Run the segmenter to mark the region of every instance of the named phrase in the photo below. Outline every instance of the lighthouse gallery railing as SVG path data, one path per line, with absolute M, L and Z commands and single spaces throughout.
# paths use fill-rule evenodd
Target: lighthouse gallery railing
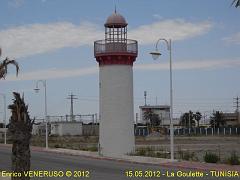
M 124 41 L 126 42 L 117 41 L 113 42 L 105 40 L 99 40 L 94 42 L 94 55 L 97 56 L 103 54 L 121 53 L 131 54 L 133 55 L 137 55 L 138 51 L 138 45 L 136 40 L 135 40 L 128 39 Z

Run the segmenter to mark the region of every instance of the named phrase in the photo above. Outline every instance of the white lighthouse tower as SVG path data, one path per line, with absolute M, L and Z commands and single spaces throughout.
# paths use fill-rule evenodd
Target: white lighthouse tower
M 132 152 L 134 149 L 135 144 L 134 131 L 134 122 L 133 99 L 133 71 L 132 69 L 133 63 L 136 59 L 138 50 L 137 40 L 133 40 L 127 39 L 127 23 L 124 17 L 115 11 L 112 15 L 108 17 L 106 23 L 104 24 L 105 28 L 105 39 L 96 41 L 94 43 L 94 54 L 96 59 L 99 64 L 99 72 L 100 104 L 100 130 L 99 141 L 100 151 L 103 156 L 116 157 Z

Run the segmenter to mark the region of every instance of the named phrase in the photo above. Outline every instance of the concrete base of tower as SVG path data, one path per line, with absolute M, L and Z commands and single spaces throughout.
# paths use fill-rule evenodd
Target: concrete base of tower
M 134 151 L 135 143 L 134 130 L 133 95 L 133 74 L 131 65 L 105 65 L 100 67 L 99 75 L 100 81 L 100 128 L 99 141 L 100 151 L 103 156 L 114 157 L 120 157 L 124 155 L 128 154 Z

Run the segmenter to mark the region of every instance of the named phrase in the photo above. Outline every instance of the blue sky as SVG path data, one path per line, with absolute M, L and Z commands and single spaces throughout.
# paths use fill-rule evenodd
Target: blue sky
M 169 104 L 169 71 L 168 52 L 164 44 L 160 44 L 159 48 L 163 54 L 159 60 L 153 61 L 148 52 L 153 51 L 157 38 L 172 38 L 173 65 L 174 111 L 175 117 L 190 109 L 194 111 L 200 111 L 208 113 L 214 110 L 233 111 L 233 98 L 240 94 L 240 85 L 239 81 L 240 73 L 240 37 L 239 8 L 231 7 L 231 0 L 180 0 L 102 0 L 1 0 L 0 23 L 0 45 L 3 51 L 1 59 L 7 57 L 14 58 L 18 61 L 21 70 L 19 76 L 15 77 L 14 67 L 10 67 L 8 77 L 0 82 L 0 92 L 6 94 L 8 105 L 12 100 L 12 91 L 24 92 L 25 99 L 29 106 L 30 116 L 41 118 L 44 113 L 43 88 L 38 95 L 33 90 L 38 79 L 47 79 L 48 115 L 62 115 L 69 114 L 70 102 L 66 98 L 71 92 L 78 96 L 74 111 L 78 114 L 98 113 L 98 67 L 93 54 L 93 41 L 104 38 L 104 23 L 106 19 L 114 10 L 114 4 L 118 5 L 116 10 L 125 17 L 128 23 L 128 38 L 139 40 L 139 54 L 134 67 L 134 92 L 135 112 L 138 112 L 138 106 L 144 103 L 143 93 L 146 89 L 148 95 L 147 100 L 148 104 L 156 105 L 156 100 L 158 104 Z M 2 100 L 0 106 L 0 112 L 3 113 Z

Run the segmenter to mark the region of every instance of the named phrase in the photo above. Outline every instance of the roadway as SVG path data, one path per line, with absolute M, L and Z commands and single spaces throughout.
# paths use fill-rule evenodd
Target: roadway
M 48 171 L 49 173 L 53 171 L 62 171 L 57 175 L 61 176 L 61 173 L 64 173 L 64 177 L 52 178 L 47 177 L 43 178 L 39 178 L 35 177 L 34 179 L 82 179 L 111 180 L 136 179 L 145 179 L 143 177 L 139 178 L 133 178 L 127 177 L 126 172 L 128 170 L 132 170 L 135 175 L 138 176 L 151 175 L 152 177 L 145 178 L 147 179 L 179 179 L 179 177 L 176 177 L 176 172 L 180 170 L 185 172 L 189 172 L 189 170 L 183 169 L 178 169 L 163 167 L 155 165 L 137 164 L 129 162 L 123 162 L 107 160 L 102 160 L 91 158 L 84 157 L 80 156 L 74 156 L 54 153 L 50 152 L 32 151 L 31 164 L 31 170 L 44 171 Z M 0 172 L 6 171 L 7 172 L 11 172 L 11 147 L 0 146 Z M 175 173 L 175 177 L 169 178 L 166 177 L 168 171 L 170 175 L 171 172 Z M 65 176 L 67 171 L 73 173 L 70 178 Z M 81 177 L 77 177 L 73 178 L 74 172 L 75 170 L 75 175 L 82 176 L 90 176 L 87 178 Z M 200 179 L 211 179 L 207 176 L 205 176 Z M 131 172 L 128 172 L 129 176 L 131 176 Z M 158 175 L 160 171 L 160 176 Z M 145 175 L 140 175 L 143 173 Z M 1 180 L 1 173 L 0 178 Z

